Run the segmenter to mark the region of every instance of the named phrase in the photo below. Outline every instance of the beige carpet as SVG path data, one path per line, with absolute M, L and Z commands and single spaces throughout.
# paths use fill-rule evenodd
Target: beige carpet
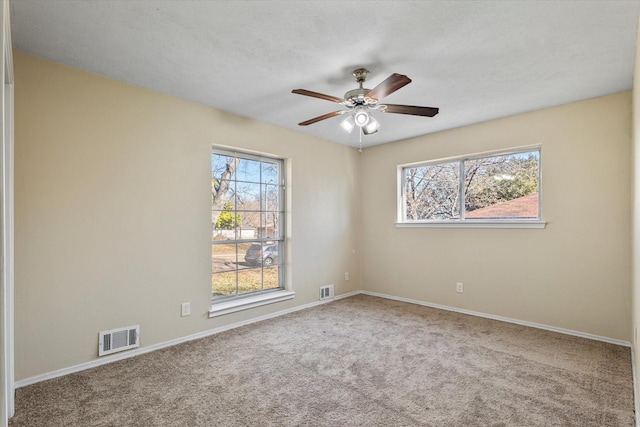
M 10 427 L 79 426 L 403 426 L 633 426 L 634 418 L 630 349 L 609 344 L 373 297 L 359 295 L 72 375 L 17 389 L 16 412 Z

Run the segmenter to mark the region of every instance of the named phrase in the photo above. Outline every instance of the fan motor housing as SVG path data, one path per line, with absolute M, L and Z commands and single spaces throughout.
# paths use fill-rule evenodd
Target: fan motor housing
M 363 88 L 358 88 L 349 91 L 344 94 L 344 99 L 351 102 L 355 105 L 362 105 L 366 103 L 372 103 L 371 101 L 377 102 L 377 100 L 369 99 L 365 100 L 365 95 L 371 91 L 371 89 Z

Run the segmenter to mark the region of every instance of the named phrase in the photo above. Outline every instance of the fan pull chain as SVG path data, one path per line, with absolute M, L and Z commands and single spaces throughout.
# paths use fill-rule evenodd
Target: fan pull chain
M 359 139 L 359 153 L 362 153 L 362 140 L 363 130 L 360 126 Z

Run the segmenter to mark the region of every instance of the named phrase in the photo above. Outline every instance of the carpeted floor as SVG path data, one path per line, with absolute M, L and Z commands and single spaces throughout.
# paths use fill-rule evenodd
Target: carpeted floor
M 83 372 L 17 389 L 16 414 L 9 427 L 80 426 L 333 426 L 528 426 L 634 426 L 634 415 L 630 348 L 368 296 L 359 295 Z

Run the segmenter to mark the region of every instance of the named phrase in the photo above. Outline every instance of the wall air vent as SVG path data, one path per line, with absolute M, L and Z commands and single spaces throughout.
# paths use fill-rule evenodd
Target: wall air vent
M 122 328 L 99 332 L 99 349 L 98 347 L 99 356 L 102 356 L 129 349 L 139 347 L 139 334 L 140 326 L 138 325 Z
M 331 284 L 330 285 L 321 287 L 320 290 L 320 300 L 323 300 L 330 299 L 334 297 L 334 286 L 335 285 Z

